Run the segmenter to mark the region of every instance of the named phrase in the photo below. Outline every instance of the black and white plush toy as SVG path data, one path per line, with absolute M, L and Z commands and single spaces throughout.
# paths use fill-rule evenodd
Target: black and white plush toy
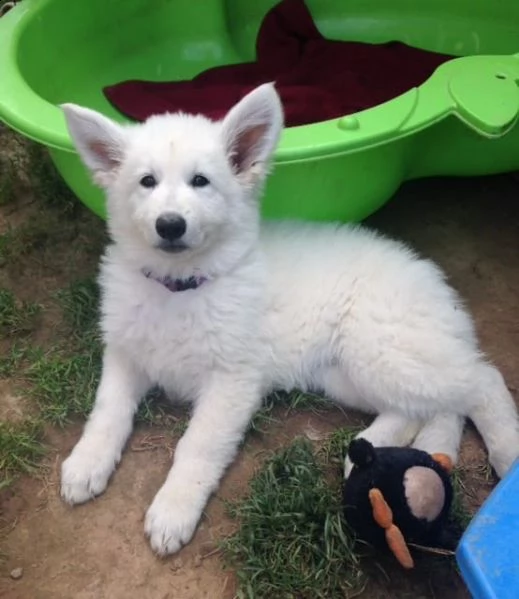
M 375 546 L 389 548 L 403 567 L 414 568 L 414 562 L 408 547 L 408 543 L 435 547 L 444 546 L 442 538 L 449 516 L 453 493 L 450 475 L 452 463 L 449 457 L 443 454 L 432 455 L 416 449 L 388 447 L 376 448 L 364 439 L 356 439 L 349 445 L 348 454 L 354 466 L 343 487 L 343 502 L 345 518 L 359 538 Z

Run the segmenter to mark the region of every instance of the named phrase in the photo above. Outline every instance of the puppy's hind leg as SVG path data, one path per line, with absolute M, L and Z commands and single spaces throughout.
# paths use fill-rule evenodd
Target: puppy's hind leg
M 375 418 L 371 425 L 357 435 L 357 438 L 364 438 L 377 447 L 390 446 L 404 447 L 410 444 L 423 425 L 423 420 L 410 418 L 399 411 L 388 409 Z M 335 367 L 326 369 L 322 371 L 320 383 L 326 396 L 344 406 L 369 412 L 373 410 L 369 403 L 363 401 L 358 392 L 346 374 L 340 369 Z M 344 471 L 345 479 L 349 476 L 353 466 L 350 460 L 346 456 Z
M 479 431 L 488 449 L 489 459 L 497 474 L 502 479 L 519 455 L 519 421 L 516 405 L 500 373 L 496 368 L 489 364 L 481 362 L 473 382 L 472 394 L 467 400 L 471 405 L 469 409 L 469 416 Z
M 103 369 L 94 407 L 85 426 L 83 434 L 70 455 L 62 464 L 61 477 L 61 497 L 70 504 L 82 503 L 105 491 L 109 479 L 121 457 L 122 451 L 132 429 L 134 415 L 140 401 L 149 387 L 149 380 L 123 353 L 113 347 L 107 346 L 103 359 Z
M 412 446 L 417 449 L 431 453 L 442 453 L 448 455 L 454 465 L 457 463 L 460 443 L 462 437 L 465 419 L 461 415 L 446 413 L 439 413 L 426 422 L 416 437 Z

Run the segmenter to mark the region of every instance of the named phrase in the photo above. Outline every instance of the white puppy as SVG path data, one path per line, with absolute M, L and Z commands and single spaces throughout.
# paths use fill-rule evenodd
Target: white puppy
M 342 404 L 379 414 L 362 436 L 379 446 L 410 444 L 431 452 L 444 452 L 456 460 L 465 415 L 471 418 L 484 438 L 492 465 L 502 477 L 519 453 L 519 429 L 516 408 L 499 372 L 480 355 L 472 321 L 434 263 L 420 258 L 403 245 L 357 226 L 335 224 L 271 223 L 260 228 L 259 194 L 283 125 L 282 105 L 272 85 L 262 85 L 239 102 L 220 123 L 185 114 L 156 115 L 141 125 L 121 126 L 93 111 L 69 104 L 63 106 L 70 133 L 83 160 L 107 195 L 108 224 L 113 243 L 107 249 L 101 266 L 102 322 L 105 346 L 102 375 L 94 408 L 81 438 L 62 467 L 62 497 L 71 504 L 84 502 L 104 491 L 125 447 L 138 403 L 152 385 L 159 384 L 168 394 L 193 402 L 193 413 L 187 430 L 178 443 L 173 466 L 146 514 L 145 529 L 154 550 L 160 555 L 175 552 L 191 539 L 205 506 L 235 454 L 249 422 L 264 395 L 273 389 L 318 391 Z

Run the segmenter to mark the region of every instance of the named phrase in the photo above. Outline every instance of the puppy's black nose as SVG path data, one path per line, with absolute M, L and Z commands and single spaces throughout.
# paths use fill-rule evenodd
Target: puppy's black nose
M 156 231 L 161 238 L 170 241 L 174 241 L 180 239 L 186 231 L 187 225 L 185 219 L 176 213 L 166 213 L 157 218 L 156 223 Z

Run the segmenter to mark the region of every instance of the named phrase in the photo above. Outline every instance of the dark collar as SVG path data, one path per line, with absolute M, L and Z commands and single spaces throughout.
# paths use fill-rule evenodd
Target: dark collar
M 187 290 L 195 290 L 208 280 L 206 277 L 200 276 L 192 276 L 187 279 L 175 279 L 168 276 L 164 277 L 157 277 L 149 269 L 143 269 L 142 272 L 146 278 L 153 280 L 161 284 L 171 292 L 179 292 Z

